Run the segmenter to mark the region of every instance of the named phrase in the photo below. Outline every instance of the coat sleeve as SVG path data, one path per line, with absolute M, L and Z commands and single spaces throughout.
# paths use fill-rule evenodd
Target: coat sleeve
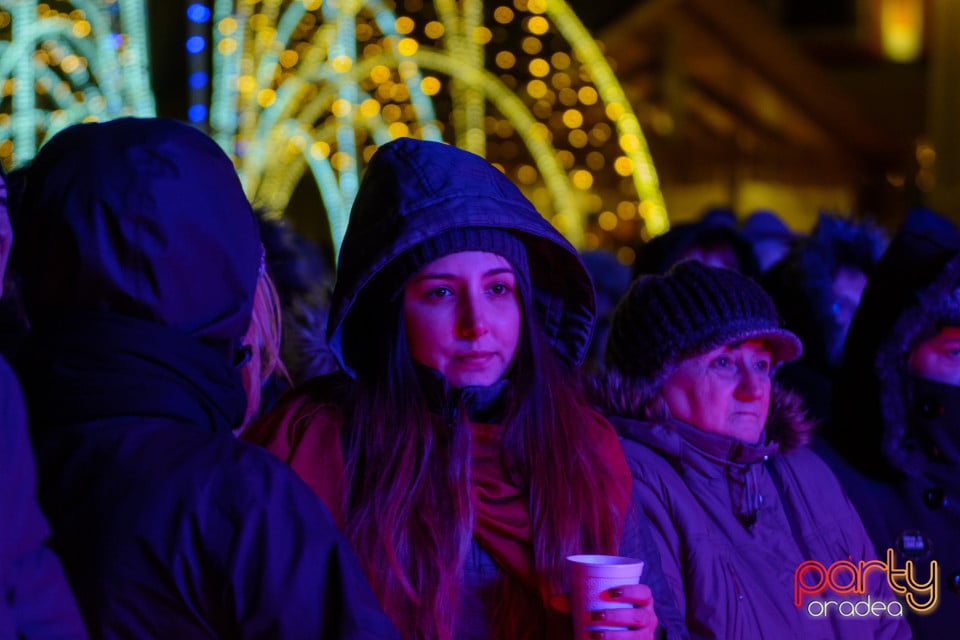
M 207 531 L 201 539 L 218 541 L 218 547 L 208 550 L 228 571 L 226 582 L 233 611 L 228 615 L 237 625 L 228 636 L 250 640 L 258 639 L 313 640 L 317 638 L 336 638 L 346 640 L 391 640 L 399 636 L 380 606 L 348 542 L 335 525 L 329 512 L 305 484 L 285 466 L 254 449 L 243 498 L 230 509 L 215 505 L 217 531 Z M 236 492 L 224 486 L 224 495 Z
M 337 404 L 326 399 L 319 399 L 314 391 L 324 381 L 316 380 L 285 395 L 277 405 L 243 432 L 241 438 L 266 449 L 288 465 L 326 505 L 338 526 L 344 526 L 343 501 L 345 495 L 344 464 L 340 438 L 344 415 Z
M 826 562 L 848 559 L 854 563 L 867 562 L 878 559 L 885 563 L 887 558 L 878 558 L 875 547 L 858 513 L 831 469 L 813 452 L 808 449 L 799 449 L 786 456 L 778 456 L 773 459 L 781 476 L 789 474 L 790 486 L 802 488 L 791 492 L 800 517 L 811 523 L 830 522 L 839 543 L 842 547 L 836 558 L 823 558 Z M 865 620 L 832 618 L 839 637 L 870 637 L 879 640 L 910 639 L 911 632 L 907 618 L 883 615 Z M 890 602 L 896 599 L 883 573 L 877 570 L 868 576 L 869 597 L 874 601 Z
M 683 591 L 683 578 L 679 561 L 679 541 L 669 533 L 672 529 L 664 507 L 649 485 L 638 472 L 635 445 L 624 440 L 626 457 L 634 475 L 630 508 L 625 523 L 621 554 L 641 559 L 645 562 L 643 579 L 653 593 L 661 639 L 684 639 L 690 637 L 684 619 L 685 603 Z M 667 539 L 672 538 L 672 545 Z
M 0 637 L 86 638 L 87 634 L 74 598 L 69 588 L 59 559 L 45 544 L 50 530 L 36 500 L 36 481 L 34 457 L 27 432 L 26 412 L 20 388 L 13 373 L 4 361 L 0 360 L 0 486 L 6 487 L 0 502 L 0 580 L 3 592 L 0 596 Z

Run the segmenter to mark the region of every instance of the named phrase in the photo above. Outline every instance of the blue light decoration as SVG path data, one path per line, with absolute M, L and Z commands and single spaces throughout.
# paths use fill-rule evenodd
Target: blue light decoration
M 190 36 L 186 42 L 186 48 L 189 53 L 194 55 L 202 53 L 206 48 L 206 40 L 201 36 Z
M 193 104 L 188 109 L 188 118 L 190 122 L 199 123 L 206 121 L 207 117 L 207 109 L 206 105 L 200 104 Z
M 209 75 L 204 71 L 195 71 L 188 76 L 188 85 L 190 89 L 202 89 L 208 86 L 209 82 Z
M 210 96 L 209 75 L 210 59 L 209 55 L 210 25 L 211 11 L 205 2 L 197 1 L 188 5 L 186 9 L 187 25 L 186 47 L 189 54 L 187 59 L 188 71 L 188 120 L 206 131 L 209 113 L 208 106 Z
M 187 7 L 187 17 L 189 21 L 199 24 L 203 24 L 210 20 L 211 14 L 210 9 L 206 6 L 198 2 Z
M 0 0 L 0 158 L 8 170 L 30 160 L 42 144 L 59 130 L 78 122 L 104 120 L 127 116 L 156 116 L 155 100 L 151 89 L 148 66 L 145 7 L 143 0 L 82 0 L 52 3 L 29 0 Z

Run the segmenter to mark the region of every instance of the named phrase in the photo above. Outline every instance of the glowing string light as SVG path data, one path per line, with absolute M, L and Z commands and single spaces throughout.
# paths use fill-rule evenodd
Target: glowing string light
M 106 119 L 129 115 L 148 116 L 156 114 L 147 68 L 144 7 L 142 0 L 125 0 L 107 6 L 91 0 L 76 0 L 71 3 L 75 10 L 68 13 L 49 10 L 38 16 L 39 3 L 25 1 L 0 3 L 0 8 L 10 12 L 11 38 L 0 44 L 0 82 L 13 81 L 11 116 L 0 124 L 0 138 L 14 142 L 0 147 L 10 150 L 10 164 L 14 166 L 32 158 L 40 144 L 64 127 L 93 118 Z M 60 52 L 53 61 L 42 53 L 45 42 L 55 42 Z M 39 95 L 33 88 L 38 81 L 51 88 Z
M 614 121 L 621 138 L 632 141 L 629 147 L 623 150 L 633 163 L 634 184 L 640 199 L 650 203 L 644 221 L 651 236 L 662 234 L 669 229 L 669 223 L 654 164 L 638 121 L 622 88 L 594 40 L 567 3 L 561 0 L 545 0 L 547 14 L 590 71 L 601 98 L 608 105 L 617 105 L 621 115 Z
M 583 213 L 579 203 L 599 203 L 599 195 L 584 200 L 571 184 L 568 169 L 560 163 L 540 106 L 531 110 L 500 77 L 485 69 L 484 50 L 491 31 L 483 25 L 482 0 L 435 0 L 434 7 L 443 33 L 411 41 L 413 23 L 406 23 L 399 34 L 395 12 L 379 0 L 364 3 L 358 0 L 230 2 L 217 0 L 214 5 L 214 61 L 210 120 L 214 136 L 226 150 L 233 152 L 248 196 L 278 212 L 283 210 L 304 171 L 310 171 L 318 185 L 337 251 L 362 168 L 358 138 L 381 145 L 395 135 L 415 130 L 421 138 L 442 139 L 433 110 L 433 99 L 422 90 L 425 71 L 447 75 L 443 85 L 452 103 L 453 137 L 458 145 L 483 155 L 486 146 L 485 111 L 488 103 L 505 118 L 530 153 L 553 204 L 553 221 L 577 247 L 583 245 Z M 516 6 L 535 15 L 530 28 L 542 37 L 553 26 L 566 41 L 597 88 L 583 91 L 595 103 L 599 100 L 616 132 L 616 139 L 629 165 L 619 164 L 633 177 L 647 234 L 656 235 L 668 226 L 656 175 L 638 120 L 598 47 L 563 0 L 529 0 Z M 365 45 L 363 57 L 358 51 L 358 26 L 371 23 L 381 32 L 378 40 Z M 379 75 L 369 93 L 370 74 L 378 64 L 391 71 L 387 76 Z M 362 109 L 363 102 L 381 99 L 390 109 Z M 222 51 L 219 43 L 229 35 L 236 45 Z M 297 53 L 285 67 L 280 64 L 281 53 Z M 310 151 L 321 142 L 331 152 L 317 155 Z M 580 143 L 587 144 L 587 131 L 575 130 Z M 218 27 L 229 19 L 229 34 L 222 34 Z M 404 100 L 406 107 L 387 103 L 391 100 Z

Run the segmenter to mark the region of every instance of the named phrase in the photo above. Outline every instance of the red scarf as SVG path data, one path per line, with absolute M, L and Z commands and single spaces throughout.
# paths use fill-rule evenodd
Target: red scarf
M 475 536 L 480 544 L 502 568 L 536 593 L 540 593 L 543 586 L 534 572 L 532 538 L 529 510 L 529 499 L 526 491 L 512 483 L 503 472 L 501 461 L 501 438 L 504 426 L 472 423 L 472 477 L 476 510 Z M 632 477 L 614 428 L 597 413 L 594 422 L 584 426 L 592 431 L 598 449 L 603 455 L 612 474 L 611 486 L 604 489 L 604 493 L 622 516 L 626 514 L 631 497 Z M 619 525 L 622 531 L 622 520 Z

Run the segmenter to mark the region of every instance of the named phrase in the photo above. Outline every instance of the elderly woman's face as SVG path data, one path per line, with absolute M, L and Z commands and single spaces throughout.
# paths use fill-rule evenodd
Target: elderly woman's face
M 521 312 L 514 269 L 508 260 L 498 254 L 474 251 L 450 254 L 426 265 L 409 281 L 404 290 L 404 317 L 410 353 L 414 361 L 441 372 L 452 386 L 489 385 L 499 380 L 511 366 L 517 350 L 521 327 Z
M 910 352 L 909 367 L 911 373 L 920 377 L 953 386 L 960 386 L 960 327 L 947 326 L 943 328 L 933 337 L 921 343 Z
M 763 341 L 751 340 L 724 346 L 682 361 L 664 384 L 663 396 L 671 413 L 675 418 L 708 432 L 729 436 L 750 443 L 758 441 L 768 418 L 771 387 L 771 352 Z

